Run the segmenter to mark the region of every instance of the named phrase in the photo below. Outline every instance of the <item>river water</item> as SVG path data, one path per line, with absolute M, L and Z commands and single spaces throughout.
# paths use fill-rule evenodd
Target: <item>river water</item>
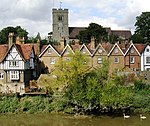
M 95 117 L 82 117 L 84 116 L 78 117 L 77 115 L 77 117 L 65 115 L 46 114 L 26 114 L 28 115 L 23 114 L 19 115 L 20 114 L 14 115 L 1 115 L 0 113 L 0 126 L 150 126 L 150 114 L 146 114 L 146 120 L 141 120 L 139 116 L 140 115 L 134 116 L 132 116 L 128 119 L 124 119 L 122 115 L 122 117 L 109 117 L 105 116 Z

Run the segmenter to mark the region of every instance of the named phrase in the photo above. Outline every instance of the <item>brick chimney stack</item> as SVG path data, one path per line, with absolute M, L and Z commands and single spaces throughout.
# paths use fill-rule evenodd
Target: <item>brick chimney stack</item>
M 9 32 L 8 38 L 8 42 L 9 48 L 13 45 L 14 35 L 14 33 L 12 31 L 10 34 Z
M 95 49 L 95 40 L 94 36 L 91 36 L 91 40 L 90 44 L 91 46 L 90 45 L 91 50 Z
M 61 50 L 63 50 L 65 46 L 65 40 L 62 36 L 62 39 L 60 41 L 60 46 Z

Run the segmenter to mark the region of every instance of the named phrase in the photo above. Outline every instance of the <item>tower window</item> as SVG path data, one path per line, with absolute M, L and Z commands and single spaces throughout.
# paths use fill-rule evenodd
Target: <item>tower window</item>
M 62 15 L 58 15 L 58 21 L 63 21 L 63 16 Z

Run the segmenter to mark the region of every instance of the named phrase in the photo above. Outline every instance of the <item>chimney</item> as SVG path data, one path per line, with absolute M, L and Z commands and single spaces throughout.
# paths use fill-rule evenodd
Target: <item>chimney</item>
M 13 39 L 14 33 L 10 32 L 12 33 L 9 33 L 8 38 L 9 49 L 13 44 Z
M 91 36 L 91 40 L 90 44 L 91 46 L 90 45 L 91 50 L 95 49 L 95 40 L 94 36 Z
M 37 53 L 39 56 L 40 52 L 40 45 L 41 47 L 40 43 L 40 39 L 38 37 L 37 44 L 38 48 Z
M 16 44 L 22 44 L 20 42 L 20 38 L 18 37 L 16 37 Z
M 25 40 L 23 36 L 22 38 L 20 38 L 21 45 L 22 43 L 23 45 Z
M 60 46 L 61 50 L 63 50 L 65 45 L 65 41 L 63 37 L 62 38 L 60 41 Z

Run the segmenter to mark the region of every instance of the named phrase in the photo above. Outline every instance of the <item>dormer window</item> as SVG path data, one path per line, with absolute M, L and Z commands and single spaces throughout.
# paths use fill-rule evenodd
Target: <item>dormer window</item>
M 118 49 L 116 48 L 114 51 L 115 54 L 118 53 Z

